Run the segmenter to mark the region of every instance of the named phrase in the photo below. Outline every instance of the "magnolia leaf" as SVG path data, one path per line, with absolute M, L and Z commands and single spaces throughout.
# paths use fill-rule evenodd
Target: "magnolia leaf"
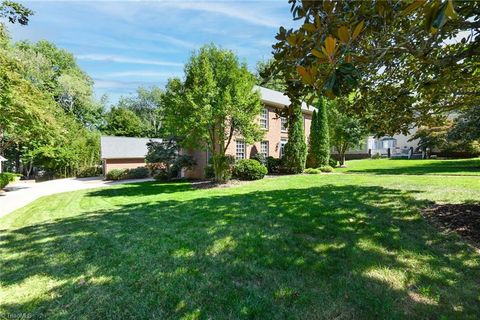
M 447 19 L 447 17 L 445 13 L 447 5 L 448 2 L 446 2 L 442 4 L 436 13 L 435 17 L 432 22 L 431 27 L 431 32 L 434 33 L 444 25 Z
M 445 12 L 446 16 L 452 19 L 456 19 L 458 16 L 454 8 L 453 2 L 452 0 L 448 0 Z
M 341 42 L 346 43 L 348 43 L 350 39 L 350 34 L 349 29 L 345 26 L 341 26 L 338 30 L 338 36 Z
M 330 36 L 328 36 L 325 40 L 325 51 L 326 51 L 328 56 L 333 57 L 335 53 L 336 49 L 336 40 L 334 37 Z
M 307 84 L 311 84 L 313 83 L 313 79 L 310 73 L 305 67 L 301 66 L 297 66 L 296 68 L 298 73 L 299 73 L 304 83 L 305 82 Z
M 324 89 L 328 92 L 331 92 L 335 84 L 336 80 L 336 76 L 335 72 L 332 72 L 332 73 L 328 78 L 324 85 Z
M 316 49 L 312 49 L 311 53 L 316 57 L 319 58 L 323 58 L 326 56 L 323 53 Z
M 426 0 L 415 0 L 414 2 L 409 5 L 403 10 L 402 14 L 406 16 L 407 15 L 414 11 L 420 7 L 425 4 Z
M 363 29 L 364 25 L 364 20 L 363 20 L 359 23 L 358 23 L 353 32 L 352 36 L 352 40 L 355 40 L 359 35 Z
M 287 42 L 292 46 L 296 45 L 297 39 L 296 35 L 294 34 L 292 34 L 287 37 L 286 38 Z
M 331 1 L 327 0 L 325 0 L 323 3 L 323 8 L 328 14 L 332 12 L 333 8 L 333 5 Z
M 316 28 L 314 24 L 310 23 L 305 23 L 304 25 L 303 23 L 303 28 L 308 31 L 311 32 L 315 32 L 316 30 Z

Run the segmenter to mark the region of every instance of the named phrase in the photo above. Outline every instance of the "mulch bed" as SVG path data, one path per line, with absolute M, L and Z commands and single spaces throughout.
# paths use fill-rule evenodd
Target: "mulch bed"
M 476 247 L 480 249 L 480 204 L 445 204 L 443 205 L 437 205 L 424 210 L 424 214 L 443 229 L 449 232 L 455 232 L 470 242 Z

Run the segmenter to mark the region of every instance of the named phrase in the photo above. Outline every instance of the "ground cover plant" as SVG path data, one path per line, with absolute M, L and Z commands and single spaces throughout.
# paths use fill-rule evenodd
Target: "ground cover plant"
M 480 199 L 478 176 L 450 176 L 446 185 L 444 176 L 383 175 L 361 174 L 331 174 L 286 176 L 265 179 L 227 188 L 195 189 L 187 182 L 170 183 L 146 182 L 49 196 L 0 219 L 0 314 L 27 312 L 35 318 L 183 318 L 187 319 L 226 318 L 466 318 L 474 319 L 480 313 L 480 256 L 477 250 L 453 233 L 446 234 L 422 217 L 420 210 L 435 203 L 462 204 Z

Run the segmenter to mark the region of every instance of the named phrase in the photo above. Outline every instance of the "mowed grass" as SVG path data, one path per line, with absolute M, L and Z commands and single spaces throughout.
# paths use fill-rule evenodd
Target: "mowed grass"
M 0 315 L 27 313 L 31 318 L 60 319 L 292 319 L 372 318 L 477 319 L 480 312 L 480 254 L 456 235 L 442 233 L 423 219 L 418 210 L 432 203 L 460 203 L 480 200 L 479 176 L 399 176 L 348 174 L 322 174 L 270 178 L 234 187 L 203 190 L 193 190 L 189 183 L 140 183 L 54 195 L 40 199 L 0 220 Z
M 429 174 L 444 175 L 476 175 L 480 176 L 480 158 L 474 158 L 470 159 L 446 160 L 435 159 L 417 160 L 393 159 L 374 159 L 352 160 L 346 162 L 347 168 L 338 168 L 337 172 L 360 173 L 385 174 L 398 174 L 421 175 Z

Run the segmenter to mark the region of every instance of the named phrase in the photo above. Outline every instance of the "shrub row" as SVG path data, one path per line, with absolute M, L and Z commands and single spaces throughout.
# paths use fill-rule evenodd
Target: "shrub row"
M 233 176 L 241 180 L 257 180 L 262 179 L 267 173 L 267 167 L 258 161 L 253 159 L 242 159 L 237 162 L 234 167 L 233 172 Z
M 106 175 L 106 179 L 109 180 L 137 179 L 146 178 L 150 175 L 150 172 L 148 168 L 144 167 L 136 167 L 138 168 L 130 169 L 114 169 L 109 171 Z
M 318 168 L 308 168 L 304 170 L 304 173 L 309 174 L 318 174 L 321 172 L 329 173 L 333 171 L 333 169 L 331 166 L 327 165 L 328 166 L 322 166 Z
M 268 172 L 267 167 L 262 163 L 267 161 L 264 157 L 259 157 L 255 159 L 246 159 L 238 160 L 236 163 L 233 157 L 226 162 L 229 167 L 226 173 L 227 176 L 232 176 L 238 179 L 243 180 L 258 180 L 263 178 Z M 213 166 L 210 162 L 205 169 L 205 177 L 209 179 L 214 178 L 214 171 Z
M 15 181 L 16 178 L 20 176 L 20 175 L 14 173 L 10 173 L 6 172 L 4 173 L 0 173 L 0 189 L 2 189 L 6 186 L 11 182 Z
M 86 177 L 94 177 L 98 176 L 102 174 L 102 168 L 99 166 L 91 166 L 93 167 L 88 167 L 81 169 L 77 175 L 77 177 L 81 178 Z

